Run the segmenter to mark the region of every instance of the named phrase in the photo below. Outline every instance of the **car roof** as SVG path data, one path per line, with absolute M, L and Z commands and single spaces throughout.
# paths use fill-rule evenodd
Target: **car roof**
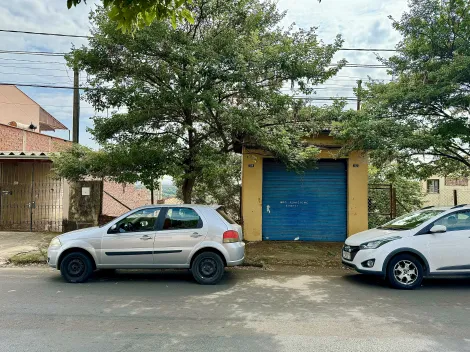
M 470 204 L 459 204 L 461 205 L 451 206 L 429 206 L 421 209 L 419 209 L 423 211 L 428 210 L 438 210 L 447 211 L 453 209 L 468 209 L 470 208 Z

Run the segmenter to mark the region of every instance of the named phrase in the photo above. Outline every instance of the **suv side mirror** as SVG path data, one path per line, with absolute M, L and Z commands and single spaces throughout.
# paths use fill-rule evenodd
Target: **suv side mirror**
M 435 225 L 430 229 L 430 233 L 445 233 L 447 230 L 446 226 L 442 225 Z

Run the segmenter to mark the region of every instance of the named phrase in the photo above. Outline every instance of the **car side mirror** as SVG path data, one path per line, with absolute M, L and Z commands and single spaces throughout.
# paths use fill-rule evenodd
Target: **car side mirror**
M 114 224 L 108 229 L 108 233 L 116 233 L 118 232 L 118 228 L 116 224 Z
M 430 229 L 430 233 L 434 234 L 437 233 L 445 233 L 447 230 L 446 226 L 442 225 L 435 225 Z

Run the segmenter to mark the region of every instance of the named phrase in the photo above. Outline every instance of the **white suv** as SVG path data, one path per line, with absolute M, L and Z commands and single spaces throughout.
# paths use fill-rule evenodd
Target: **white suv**
M 428 207 L 400 217 L 380 227 L 362 232 L 352 236 L 347 239 L 343 248 L 342 257 L 342 263 L 355 269 L 360 273 L 378 275 L 388 279 L 393 287 L 403 289 L 413 289 L 420 286 L 424 277 L 437 276 L 470 276 L 470 205 L 460 205 L 453 207 Z

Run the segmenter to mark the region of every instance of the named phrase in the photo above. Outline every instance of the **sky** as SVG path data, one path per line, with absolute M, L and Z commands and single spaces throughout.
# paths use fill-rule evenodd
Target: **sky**
M 322 0 L 320 4 L 317 0 L 279 0 L 278 7 L 287 13 L 281 25 L 287 26 L 293 23 L 302 28 L 316 27 L 318 36 L 324 43 L 331 43 L 338 33 L 342 35 L 345 48 L 382 48 L 393 49 L 401 37 L 391 27 L 390 15 L 398 19 L 407 8 L 407 0 Z M 62 57 L 24 55 L 1 53 L 1 50 L 68 52 L 73 45 L 77 47 L 88 44 L 86 39 L 6 33 L 0 31 L 0 82 L 72 86 L 73 74 L 67 67 Z M 100 0 L 88 0 L 86 5 L 82 3 L 77 8 L 67 9 L 65 0 L 17 0 L 11 1 L 1 0 L 0 5 L 0 29 L 58 33 L 81 35 L 88 35 L 90 26 L 88 16 L 89 12 Z M 344 68 L 334 77 L 318 88 L 317 97 L 353 97 L 352 88 L 356 86 L 358 79 L 366 80 L 370 77 L 377 79 L 389 79 L 384 68 Z M 29 96 L 70 129 L 72 124 L 72 90 L 20 87 Z M 87 131 L 92 125 L 93 108 L 82 99 L 80 115 L 80 143 L 95 148 L 99 147 Z M 344 58 L 350 63 L 369 64 L 378 64 L 375 52 L 360 52 L 340 51 L 335 55 L 334 62 Z M 52 135 L 65 139 L 69 138 L 69 131 L 55 131 Z M 83 74 L 80 79 L 84 83 L 86 78 Z M 350 102 L 350 107 L 354 106 L 355 102 Z M 386 57 L 387 53 L 380 54 Z

